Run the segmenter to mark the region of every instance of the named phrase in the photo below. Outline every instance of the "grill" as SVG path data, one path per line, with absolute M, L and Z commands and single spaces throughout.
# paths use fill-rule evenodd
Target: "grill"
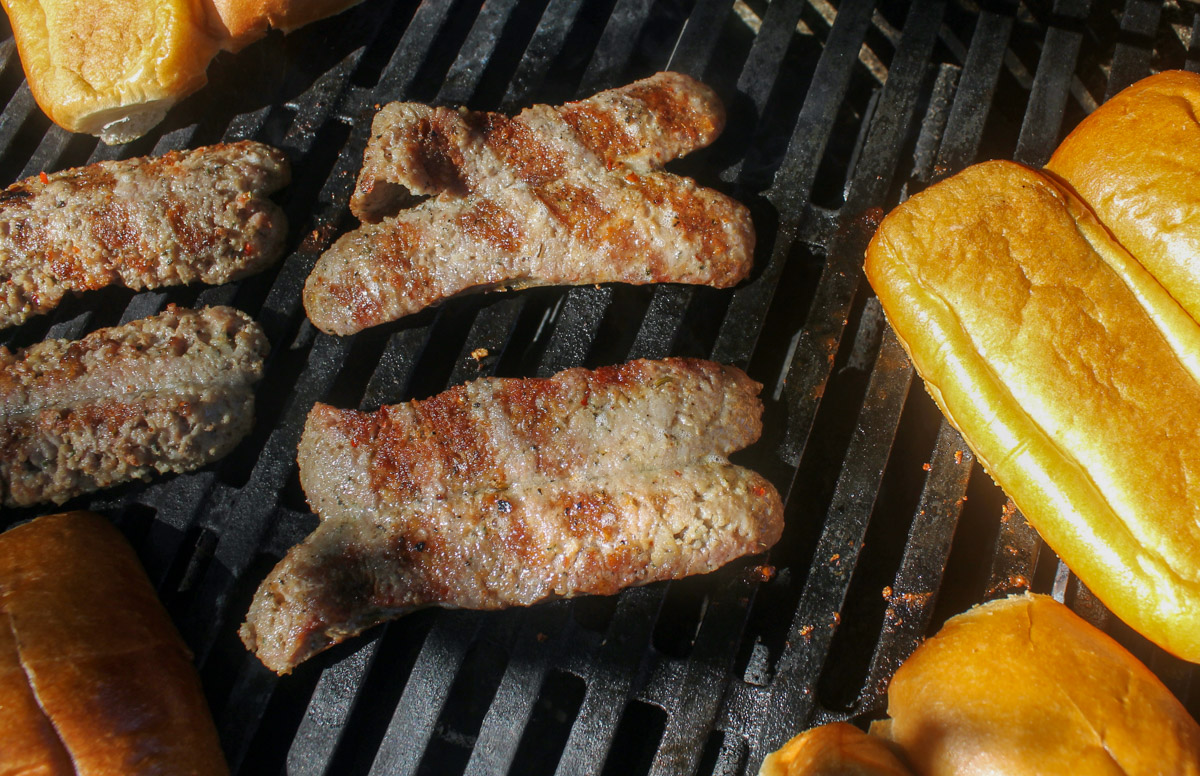
M 1109 95 L 1156 69 L 1200 69 L 1200 10 L 1177 0 L 1032 0 L 1020 4 L 961 0 L 422 0 L 369 0 L 346 14 L 215 60 L 207 88 L 176 108 L 156 133 L 127 146 L 107 147 L 49 124 L 30 97 L 9 32 L 0 48 L 0 178 L 232 139 L 255 138 L 287 150 L 296 178 L 280 197 L 292 224 L 287 258 L 273 271 L 229 286 L 139 293 L 114 289 L 64 303 L 55 313 L 0 335 L 10 348 L 136 319 L 173 304 L 235 304 L 261 321 L 272 343 L 254 432 L 230 457 L 203 471 L 115 489 L 72 504 L 105 513 L 128 535 L 193 651 L 233 770 L 242 774 L 744 774 L 794 732 L 824 721 L 881 717 L 888 678 L 922 638 L 969 605 L 1024 588 L 1054 594 L 1130 648 L 1196 713 L 1192 666 L 1162 653 L 1110 615 L 1049 551 L 983 472 L 926 395 L 860 274 L 862 252 L 881 215 L 911 193 L 979 159 L 1001 157 L 1041 165 L 1067 130 Z M 703 356 L 742 366 L 764 385 L 766 433 L 736 460 L 767 474 L 786 498 L 787 530 L 769 556 L 741 561 L 709 576 L 501 613 L 422 610 L 324 654 L 280 680 L 244 651 L 235 634 L 255 587 L 279 557 L 317 525 L 298 484 L 294 451 L 313 401 L 367 408 L 424 396 L 481 375 L 526 376 L 665 355 Z M 347 339 L 319 335 L 302 314 L 300 289 L 318 254 L 354 222 L 346 207 L 375 105 L 398 98 L 503 110 L 581 97 L 662 69 L 685 71 L 715 86 L 730 110 L 729 127 L 716 145 L 672 166 L 749 204 L 760 236 L 753 279 L 730 291 L 681 287 L 585 287 L 471 296 Z M 14 509 L 0 520 L 5 526 L 36 514 Z

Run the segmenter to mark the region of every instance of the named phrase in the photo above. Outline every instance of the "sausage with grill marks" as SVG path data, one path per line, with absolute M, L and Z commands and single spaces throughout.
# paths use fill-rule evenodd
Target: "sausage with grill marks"
M 47 340 L 16 354 L 0 347 L 0 494 L 8 507 L 50 501 L 61 503 L 77 495 L 156 473 L 187 471 L 207 464 L 227 454 L 252 427 L 254 410 L 253 384 L 260 378 L 268 345 L 260 327 L 243 312 L 223 306 L 196 311 L 173 307 L 156 316 L 97 331 L 78 341 Z
M 729 197 L 657 168 L 666 160 L 713 142 L 723 125 L 724 114 L 713 91 L 686 76 L 664 73 L 565 107 L 535 106 L 514 117 L 408 104 L 389 105 L 377 116 L 352 208 L 368 223 L 342 237 L 319 259 L 305 286 L 304 303 L 311 321 L 326 333 L 347 334 L 417 312 L 463 291 L 559 284 L 679 282 L 728 288 L 747 276 L 753 259 L 754 231 L 747 209 Z M 419 195 L 437 195 L 408 209 L 397 209 Z
M 426 400 L 364 413 L 317 407 L 308 419 L 301 444 L 301 483 L 323 521 L 309 538 L 292 549 L 258 589 L 240 635 L 270 669 L 284 674 L 310 656 L 377 623 L 424 606 L 492 609 L 585 594 L 611 594 L 625 587 L 709 572 L 738 557 L 768 549 L 782 532 L 782 505 L 775 489 L 760 475 L 728 462 L 726 455 L 755 441 L 761 432 L 759 385 L 736 369 L 702 361 L 671 359 L 659 362 L 643 361 L 592 371 L 574 368 L 547 379 L 477 381 Z
M 160 157 L 103 162 L 19 181 L 0 193 L 0 326 L 13 326 L 56 307 L 66 294 L 98 289 L 115 283 L 141 289 L 197 282 L 220 284 L 260 271 L 282 256 L 287 221 L 281 209 L 266 197 L 288 183 L 291 173 L 282 152 L 250 140 L 182 152 L 174 151 Z

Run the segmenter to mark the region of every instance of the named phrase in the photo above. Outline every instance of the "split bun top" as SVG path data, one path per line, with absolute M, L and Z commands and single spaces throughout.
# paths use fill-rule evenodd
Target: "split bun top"
M 205 85 L 208 62 L 222 49 L 235 51 L 264 36 L 271 27 L 286 32 L 347 8 L 360 0 L 0 0 L 9 18 L 29 86 L 40 107 L 55 123 L 70 131 L 97 135 L 110 144 L 135 140 L 161 121 L 176 102 Z

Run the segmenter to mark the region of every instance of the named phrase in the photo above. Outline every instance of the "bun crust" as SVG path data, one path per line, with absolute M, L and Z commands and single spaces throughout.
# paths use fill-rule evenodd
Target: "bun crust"
M 231 51 L 238 51 L 246 45 L 263 37 L 272 28 L 287 33 L 312 22 L 337 14 L 363 0 L 209 0 L 212 6 L 210 18 L 220 25 L 225 38 L 224 47 Z
M 1153 774 L 1188 776 L 1200 773 L 1200 728 L 1176 698 L 1149 670 L 1113 640 L 1049 597 L 1025 594 L 987 603 L 949 620 L 937 636 L 925 642 L 898 670 L 888 689 L 889 723 L 872 727 L 872 733 L 884 733 L 902 747 L 917 772 L 927 776 L 993 774 L 1012 776 L 1051 774 L 1139 776 Z
M 1193 317 L 1200 322 L 1200 121 L 1200 75 L 1184 71 L 1169 71 L 1141 80 L 1106 102 L 1076 127 L 1054 154 L 1046 167 L 1071 185 L 1115 236 L 1167 289 Z
M 1200 435 L 1200 327 L 1111 236 L 1078 199 L 1044 175 L 1007 161 L 978 164 L 912 198 L 886 217 L 867 250 L 866 272 L 887 316 L 936 402 L 991 474 L 1060 557 L 1124 621 L 1166 649 L 1186 659 L 1200 662 Z
M 262 37 L 272 27 L 287 31 L 344 10 L 362 0 L 0 0 L 8 15 L 29 85 L 38 105 L 57 124 L 70 131 L 99 135 L 106 143 L 123 143 L 138 138 L 159 122 L 175 103 L 205 85 L 207 65 L 220 49 L 237 50 Z
M 50 773 L 110 776 L 144 773 L 207 775 L 228 773 L 190 655 L 170 621 L 131 548 L 107 520 L 91 513 L 77 512 L 43 517 L 0 534 L 0 707 L 2 730 L 28 730 L 27 752 L 0 751 L 0 773 L 25 773 L 21 764 L 36 763 Z
M 137 0 L 91 0 L 85 3 L 68 0 L 0 0 L 7 12 L 30 88 L 38 103 L 54 122 L 71 131 L 100 135 L 108 144 L 132 140 L 160 121 L 175 102 L 206 84 L 205 69 L 219 47 L 219 42 L 211 33 L 202 7 L 193 0 Z
M 848 723 L 834 722 L 800 733 L 763 761 L 758 776 L 913 776 L 883 739 L 869 735 Z

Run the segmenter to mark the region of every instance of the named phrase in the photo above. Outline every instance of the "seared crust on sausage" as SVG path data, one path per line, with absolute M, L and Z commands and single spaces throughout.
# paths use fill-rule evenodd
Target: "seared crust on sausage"
M 374 413 L 339 409 L 318 403 L 308 416 L 298 453 L 301 481 L 311 507 L 322 518 L 387 509 L 389 505 L 419 499 L 440 499 L 456 492 L 506 488 L 518 481 L 543 481 L 673 465 L 698 459 L 709 453 L 725 456 L 752 443 L 761 433 L 761 404 L 757 398 L 759 386 L 740 370 L 707 361 L 688 359 L 642 360 L 594 370 L 568 369 L 548 379 L 486 379 L 458 386 L 425 400 L 383 407 Z
M 753 261 L 754 229 L 747 209 L 729 197 L 658 169 L 665 161 L 711 143 L 723 126 L 724 114 L 713 91 L 684 75 L 665 73 L 562 107 L 537 105 L 514 117 L 403 103 L 388 105 L 377 115 L 352 207 L 368 223 L 338 240 L 319 260 L 305 287 L 304 299 L 309 318 L 323 331 L 345 335 L 410 314 L 464 291 L 557 284 L 678 282 L 728 287 L 745 278 Z M 418 196 L 434 197 L 403 211 Z
M 725 110 L 714 92 L 690 77 L 678 73 L 664 72 L 626 86 L 602 92 L 584 100 L 559 106 L 534 105 L 514 119 L 495 113 L 475 113 L 416 103 L 393 102 L 384 106 L 373 120 L 372 135 L 349 207 L 355 216 L 372 224 L 394 215 L 417 197 L 435 196 L 443 192 L 462 197 L 486 187 L 493 170 L 486 148 L 494 135 L 506 134 L 528 141 L 534 135 L 557 139 L 565 146 L 578 144 L 596 156 L 609 171 L 622 165 L 640 173 L 661 168 L 665 163 L 711 144 L 724 128 Z M 534 153 L 539 148 L 510 143 L 499 154 L 519 164 L 528 173 L 539 160 L 535 157 L 519 158 L 523 152 Z
M 364 413 L 319 406 L 309 416 L 300 450 L 301 483 L 323 522 L 305 542 L 293 548 L 257 591 L 241 635 L 269 668 L 283 674 L 311 655 L 377 623 L 428 605 L 491 609 L 583 594 L 611 594 L 625 587 L 711 571 L 737 557 L 767 549 L 782 531 L 782 504 L 774 488 L 760 475 L 727 462 L 726 455 L 755 441 L 761 432 L 759 386 L 739 370 L 701 360 L 639 361 L 598 370 L 571 369 L 547 379 L 483 379 L 425 400 Z
M 196 311 L 173 307 L 158 315 L 117 327 L 99 330 L 78 341 L 47 340 L 15 355 L 0 347 L 0 487 L 5 505 L 14 506 L 49 501 L 61 503 L 77 495 L 155 473 L 178 472 L 200 467 L 225 455 L 249 430 L 253 422 L 253 383 L 259 380 L 268 346 L 260 327 L 243 312 L 223 306 Z
M 705 460 L 671 469 L 653 469 L 534 484 L 520 483 L 506 489 L 420 502 L 389 515 L 343 516 L 324 521 L 307 540 L 293 549 L 260 586 L 241 632 L 243 640 L 270 669 L 284 674 L 304 659 L 365 629 L 419 607 L 434 605 L 476 609 L 495 609 L 578 595 L 615 593 L 626 587 L 709 572 L 743 555 L 764 551 L 777 541 L 782 529 L 782 507 L 772 485 L 755 472 L 718 460 Z
M 250 140 L 147 158 L 102 162 L 21 181 L 0 192 L 0 326 L 12 326 L 55 307 L 68 292 L 93 290 L 117 283 L 136 289 L 200 282 L 219 284 L 260 271 L 282 255 L 287 222 L 282 210 L 266 197 L 288 183 L 291 173 L 282 152 Z

